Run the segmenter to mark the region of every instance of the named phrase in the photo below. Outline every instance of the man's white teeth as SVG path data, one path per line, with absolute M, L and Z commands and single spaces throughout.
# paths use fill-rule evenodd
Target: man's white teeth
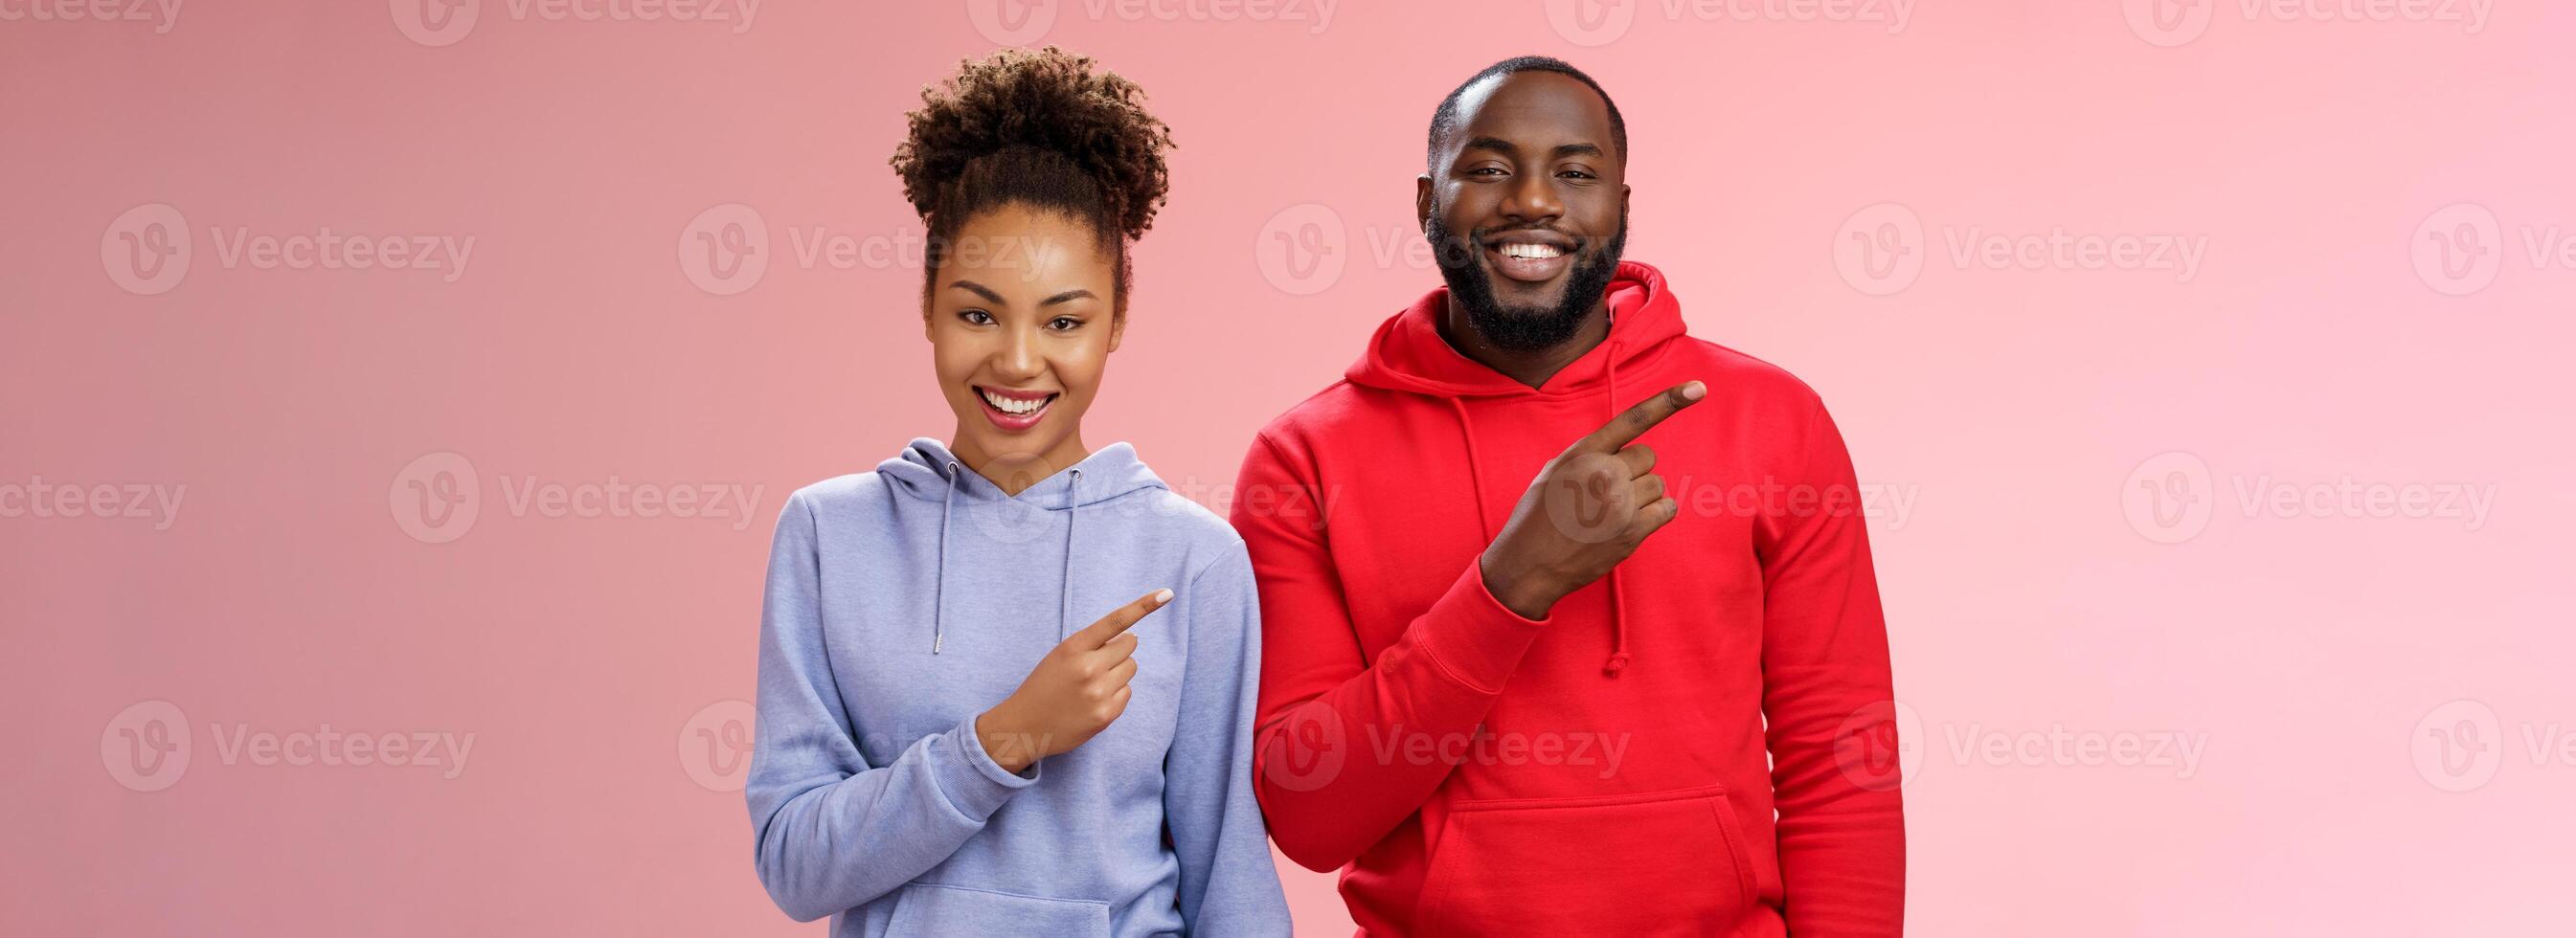
M 1532 259 L 1543 259 L 1559 257 L 1563 252 L 1553 245 L 1533 243 L 1506 243 L 1500 246 L 1501 253 L 1506 257 Z
M 984 399 L 992 406 L 1006 413 L 1017 415 L 1025 415 L 1037 411 L 1051 401 L 1052 397 L 1026 400 L 1003 397 L 987 390 L 982 392 Z

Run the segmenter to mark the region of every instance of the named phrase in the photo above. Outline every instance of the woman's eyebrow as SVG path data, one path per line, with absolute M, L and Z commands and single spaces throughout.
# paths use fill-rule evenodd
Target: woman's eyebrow
M 1006 301 L 996 292 L 974 281 L 961 279 L 953 281 L 949 285 L 951 289 L 961 288 L 973 293 L 990 303 L 997 305 L 1007 305 Z

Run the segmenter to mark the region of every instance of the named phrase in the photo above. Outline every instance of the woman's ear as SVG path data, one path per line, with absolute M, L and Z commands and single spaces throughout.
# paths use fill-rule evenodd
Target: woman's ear
M 1115 313 L 1110 331 L 1110 337 L 1108 345 L 1108 351 L 1113 352 L 1117 351 L 1123 338 L 1123 334 L 1126 321 L 1123 313 Z

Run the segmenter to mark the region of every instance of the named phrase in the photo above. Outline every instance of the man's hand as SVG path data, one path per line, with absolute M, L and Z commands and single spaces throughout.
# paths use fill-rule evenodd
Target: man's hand
M 1001 767 L 1017 774 L 1039 758 L 1073 750 L 1109 726 L 1125 709 L 1133 693 L 1128 685 L 1138 666 L 1132 655 L 1140 640 L 1127 629 L 1172 600 L 1172 590 L 1164 589 L 1132 601 L 1066 638 L 1041 659 L 1013 694 L 975 720 L 975 730 L 989 756 Z
M 1677 503 L 1666 495 L 1664 479 L 1652 473 L 1656 455 L 1649 447 L 1630 444 L 1655 425 L 1706 396 L 1704 384 L 1695 380 L 1669 389 L 1630 408 L 1550 461 L 1523 495 L 1503 529 L 1479 559 L 1486 588 L 1507 607 L 1527 619 L 1541 619 L 1564 596 L 1600 578 L 1632 554 L 1645 538 L 1678 515 Z

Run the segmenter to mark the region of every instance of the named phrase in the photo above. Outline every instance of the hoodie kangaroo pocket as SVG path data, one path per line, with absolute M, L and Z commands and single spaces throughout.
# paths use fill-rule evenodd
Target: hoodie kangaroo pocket
M 887 938 L 964 935 L 1023 936 L 1109 936 L 1110 932 L 1109 910 L 1105 902 L 1030 897 L 961 887 L 916 883 L 901 890 L 887 928 Z
M 1435 849 L 1416 919 L 1423 935 L 1587 934 L 1650 935 L 1718 935 L 1733 929 L 1753 900 L 1753 878 L 1740 829 L 1722 787 L 1672 792 L 1585 798 L 1467 802 L 1454 805 Z

